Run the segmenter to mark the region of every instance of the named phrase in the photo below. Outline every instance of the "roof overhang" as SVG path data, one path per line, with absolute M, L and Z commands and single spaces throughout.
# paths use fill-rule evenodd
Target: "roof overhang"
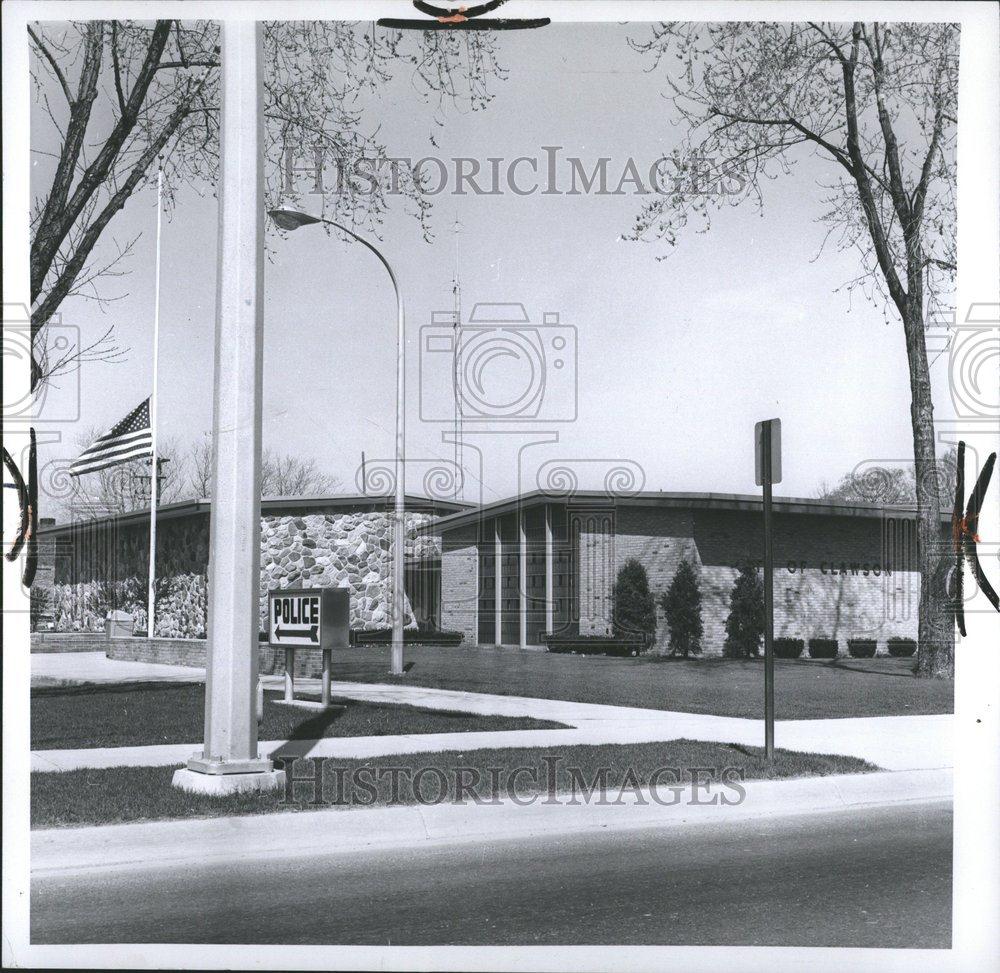
M 762 512 L 762 497 L 751 494 L 648 492 L 615 496 L 603 491 L 577 491 L 571 495 L 535 491 L 464 511 L 460 511 L 438 518 L 420 529 L 426 532 L 441 533 L 475 524 L 486 518 L 492 518 L 548 504 L 584 509 L 589 508 L 652 507 L 673 509 Z M 917 517 L 917 508 L 912 505 L 854 504 L 807 498 L 777 497 L 773 499 L 773 512 L 780 514 L 871 518 L 900 517 Z M 950 522 L 950 513 L 942 516 L 942 523 Z

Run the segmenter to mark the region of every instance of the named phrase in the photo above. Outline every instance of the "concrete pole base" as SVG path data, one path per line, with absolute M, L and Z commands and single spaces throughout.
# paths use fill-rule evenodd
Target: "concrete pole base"
M 234 773 L 220 774 L 202 773 L 186 768 L 180 768 L 173 774 L 172 785 L 190 793 L 220 796 L 251 792 L 265 792 L 284 789 L 286 778 L 285 770 L 273 770 L 249 773 Z

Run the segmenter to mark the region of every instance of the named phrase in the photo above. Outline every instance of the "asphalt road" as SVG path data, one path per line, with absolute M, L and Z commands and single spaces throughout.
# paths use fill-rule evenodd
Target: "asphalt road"
M 215 868 L 186 866 L 38 878 L 32 884 L 32 943 L 160 942 L 342 944 L 694 944 L 895 947 L 948 947 L 951 935 L 952 818 L 950 803 L 933 803 L 795 816 L 737 825 L 686 827 L 418 848 L 357 854 L 321 853 L 312 858 L 274 859 Z

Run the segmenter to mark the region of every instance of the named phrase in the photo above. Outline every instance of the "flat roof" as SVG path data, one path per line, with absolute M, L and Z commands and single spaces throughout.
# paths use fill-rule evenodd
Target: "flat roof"
M 311 508 L 353 508 L 362 510 L 393 509 L 394 495 L 341 494 L 326 496 L 282 496 L 261 498 L 261 514 L 278 509 L 295 510 L 307 510 Z M 148 522 L 150 509 L 146 507 L 120 514 L 105 514 L 52 525 L 41 526 L 38 531 L 38 537 L 53 537 L 68 532 L 81 523 L 91 524 L 113 521 L 121 527 Z M 461 512 L 472 508 L 472 504 L 413 495 L 405 495 L 405 506 L 408 511 L 435 514 Z M 211 499 L 201 498 L 160 505 L 157 509 L 157 522 L 199 515 L 207 515 L 211 508 Z
M 601 505 L 616 506 L 646 506 L 680 509 L 740 511 L 762 511 L 762 496 L 752 494 L 694 493 L 652 491 L 612 496 L 604 491 L 576 491 L 569 495 L 537 490 L 474 508 L 445 515 L 424 526 L 420 530 L 437 533 L 477 523 L 484 517 L 494 517 L 549 503 L 585 507 Z M 882 517 L 888 515 L 917 515 L 916 504 L 899 505 L 848 503 L 809 498 L 773 497 L 774 513 L 859 517 Z M 942 524 L 951 520 L 950 511 L 942 514 Z

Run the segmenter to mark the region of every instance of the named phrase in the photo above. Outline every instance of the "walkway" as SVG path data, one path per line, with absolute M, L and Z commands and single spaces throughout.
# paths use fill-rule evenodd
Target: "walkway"
M 288 758 L 300 756 L 362 758 L 399 754 L 496 748 L 620 744 L 688 739 L 760 746 L 763 740 L 762 721 L 740 718 L 386 684 L 333 683 L 333 694 L 345 698 L 482 714 L 534 717 L 564 723 L 573 728 L 341 738 L 295 741 L 261 741 L 261 754 Z M 863 758 L 886 770 L 909 770 L 953 767 L 952 747 L 953 719 L 951 715 L 910 716 L 781 721 L 776 722 L 775 738 L 777 747 L 804 752 L 844 754 Z M 192 668 L 110 660 L 99 653 L 33 654 L 32 673 L 53 678 L 92 682 L 203 681 L 204 671 Z M 118 766 L 180 766 L 202 746 L 199 740 L 190 743 L 136 747 L 33 751 L 31 757 L 32 771 L 57 771 Z M 297 691 L 318 692 L 318 680 L 297 680 Z M 263 676 L 266 688 L 280 688 L 283 676 Z

